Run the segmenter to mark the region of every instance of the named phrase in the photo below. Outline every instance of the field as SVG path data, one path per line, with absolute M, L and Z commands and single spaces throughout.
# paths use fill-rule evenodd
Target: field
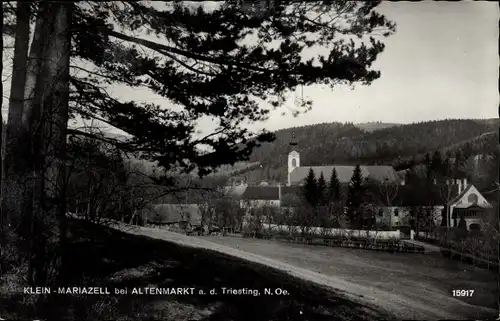
M 36 302 L 34 295 L 24 295 L 15 291 L 15 284 L 3 284 L 0 293 L 0 317 L 5 319 L 88 320 L 201 320 L 205 321 L 244 320 L 252 321 L 277 320 L 391 320 L 391 316 L 347 298 L 343 293 L 330 291 L 262 265 L 252 263 L 219 253 L 177 245 L 173 243 L 93 225 L 80 221 L 71 223 L 72 243 L 68 250 L 65 272 L 69 285 L 129 288 L 136 287 L 193 287 L 197 290 L 203 289 L 208 293 L 210 289 L 217 289 L 219 295 L 103 295 L 51 295 Z M 221 287 L 248 289 L 280 288 L 289 291 L 289 296 L 220 295 Z M 152 236 L 166 235 L 172 238 L 181 237 L 196 241 L 196 239 L 173 233 L 167 233 L 152 229 L 136 229 Z
M 128 288 L 135 287 L 190 287 L 207 292 L 211 289 L 218 289 L 219 295 L 51 295 L 37 301 L 33 295 L 24 295 L 15 291 L 15 281 L 0 286 L 0 317 L 11 319 L 43 319 L 130 320 L 201 320 L 206 321 L 227 320 L 326 320 L 465 319 L 485 319 L 496 315 L 497 282 L 494 273 L 442 257 L 438 254 L 400 254 L 318 246 L 309 246 L 235 237 L 193 237 L 157 229 L 118 224 L 113 228 L 105 228 L 78 220 L 72 223 L 72 243 L 67 252 L 65 270 L 67 282 L 72 285 Z M 285 296 L 220 295 L 221 287 L 240 289 L 256 289 L 263 293 L 263 288 L 282 289 L 289 293 Z M 452 289 L 475 289 L 474 297 L 460 300 L 451 296 Z
M 229 237 L 213 237 L 202 237 L 208 241 L 232 247 L 244 251 L 268 257 L 299 267 L 337 278 L 372 289 L 371 296 L 382 306 L 386 305 L 388 310 L 395 312 L 402 318 L 419 319 L 434 319 L 446 317 L 465 318 L 476 318 L 492 316 L 497 308 L 498 291 L 497 278 L 494 271 L 489 271 L 442 257 L 440 253 L 415 254 L 378 252 L 362 250 L 293 244 L 254 239 Z M 474 295 L 469 298 L 452 298 L 452 289 L 474 289 Z M 396 307 L 399 311 L 393 311 Z

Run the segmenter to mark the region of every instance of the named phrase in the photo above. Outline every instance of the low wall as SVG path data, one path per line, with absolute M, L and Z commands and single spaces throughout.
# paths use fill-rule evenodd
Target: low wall
M 364 238 L 387 239 L 400 239 L 400 230 L 392 231 L 380 231 L 358 230 L 332 228 L 310 227 L 306 228 L 306 232 L 316 235 L 335 236 L 344 236 Z M 302 231 L 301 227 L 297 226 L 293 226 L 272 224 L 263 223 L 262 227 L 264 231 L 274 231 L 284 233 L 301 233 Z M 244 227 L 248 226 L 247 224 L 243 224 Z

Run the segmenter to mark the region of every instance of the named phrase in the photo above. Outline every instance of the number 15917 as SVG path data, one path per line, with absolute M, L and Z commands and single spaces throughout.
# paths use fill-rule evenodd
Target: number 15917
M 472 297 L 474 293 L 474 290 L 452 290 L 452 293 L 453 297 Z

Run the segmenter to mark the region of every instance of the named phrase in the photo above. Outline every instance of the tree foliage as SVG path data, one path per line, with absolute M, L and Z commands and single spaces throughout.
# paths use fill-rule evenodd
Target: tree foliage
M 339 181 L 336 169 L 334 168 L 332 171 L 329 182 L 328 187 L 328 200 L 331 202 L 335 202 L 340 200 L 341 196 L 341 188 L 340 181 Z
M 314 207 L 317 205 L 318 201 L 318 182 L 315 176 L 315 172 L 311 167 L 308 172 L 308 174 L 305 179 L 304 185 L 302 187 L 302 195 L 304 199 L 310 206 Z
M 263 133 L 253 140 L 254 134 L 241 124 L 265 120 L 270 110 L 265 108 L 255 99 L 267 101 L 274 107 L 281 106 L 283 95 L 299 87 L 317 83 L 333 86 L 342 83 L 369 83 L 379 77 L 379 72 L 369 69 L 384 47 L 380 40 L 370 38 L 360 43 L 349 38 L 359 36 L 366 36 L 381 30 L 388 36 L 394 29 L 393 24 L 373 10 L 379 2 L 340 3 L 336 2 L 306 3 L 276 2 L 266 14 L 254 16 L 241 11 L 237 5 L 229 2 L 210 11 L 176 2 L 163 8 L 131 2 L 90 4 L 90 8 L 77 6 L 75 14 L 74 52 L 82 58 L 94 64 L 97 69 L 85 77 L 72 77 L 75 94 L 73 113 L 100 119 L 133 135 L 129 147 L 144 157 L 157 161 L 167 169 L 178 167 L 187 171 L 197 168 L 201 176 L 222 163 L 232 163 L 248 157 L 252 149 L 260 141 L 270 141 L 273 135 Z M 136 87 L 144 87 L 182 107 L 181 111 L 165 110 L 153 104 L 133 102 L 119 103 L 93 84 L 106 80 Z M 200 138 L 195 138 L 196 124 L 203 117 L 214 118 L 217 127 L 214 132 Z M 328 55 L 304 60 L 300 54 L 315 45 L 328 46 Z M 309 18 L 311 14 L 338 14 L 337 19 L 330 21 Z M 308 110 L 311 103 L 305 100 L 298 111 Z M 255 38 L 252 44 L 242 44 L 243 40 L 251 35 Z M 148 31 L 149 37 L 131 36 Z M 92 52 L 88 50 L 90 43 L 98 44 Z M 318 35 L 314 41 L 307 37 L 309 33 Z M 279 42 L 278 47 L 269 47 L 270 42 Z M 113 28 L 111 22 L 125 29 Z
M 356 227 L 360 225 L 362 221 L 362 214 L 361 207 L 364 203 L 365 193 L 364 179 L 362 173 L 360 165 L 356 165 L 352 176 L 349 184 L 346 205 L 348 209 L 349 221 L 352 227 Z
M 328 186 L 323 173 L 322 171 L 317 181 L 317 188 L 316 186 L 317 191 L 318 205 L 323 206 L 327 205 L 328 201 L 328 196 L 327 192 L 328 190 Z
M 282 106 L 286 95 L 300 87 L 318 84 L 333 87 L 340 84 L 369 84 L 381 75 L 371 66 L 384 49 L 382 39 L 395 31 L 394 24 L 374 10 L 381 1 L 345 2 L 327 1 L 315 2 L 275 1 L 260 14 L 244 11 L 236 2 L 226 1 L 212 9 L 186 2 L 54 2 L 43 1 L 30 3 L 17 2 L 8 13 L 7 22 L 15 21 L 16 27 L 3 30 L 15 39 L 13 75 L 12 79 L 6 149 L 7 176 L 2 178 L 2 185 L 11 192 L 6 208 L 16 222 L 25 221 L 28 228 L 26 250 L 28 261 L 28 283 L 42 285 L 48 280 L 49 266 L 47 255 L 66 243 L 67 186 L 81 198 L 84 193 L 87 201 L 111 194 L 114 185 L 125 185 L 119 163 L 112 160 L 114 175 L 108 176 L 95 168 L 110 160 L 95 150 L 93 161 L 76 163 L 77 171 L 69 186 L 67 135 L 79 135 L 112 144 L 128 155 L 155 162 L 165 170 L 165 177 L 154 177 L 156 184 L 173 184 L 168 174 L 194 172 L 203 177 L 221 165 L 248 159 L 253 149 L 261 143 L 273 141 L 273 135 L 267 132 L 251 132 L 246 125 L 267 119 L 270 110 Z M 68 127 L 68 120 L 77 118 L 97 121 L 123 131 L 131 137 L 127 140 L 106 138 L 87 131 Z M 124 101 L 111 89 L 122 88 L 144 89 L 171 103 L 167 106 L 138 100 Z M 307 51 L 316 46 L 326 47 L 326 53 L 307 59 Z M 214 129 L 199 132 L 199 122 L 212 118 Z M 304 98 L 293 113 L 307 112 L 312 103 Z M 30 36 L 30 23 L 34 21 L 34 29 Z M 83 192 L 85 183 L 92 188 Z M 108 204 L 118 204 L 116 197 Z M 100 202 L 99 212 L 105 202 Z

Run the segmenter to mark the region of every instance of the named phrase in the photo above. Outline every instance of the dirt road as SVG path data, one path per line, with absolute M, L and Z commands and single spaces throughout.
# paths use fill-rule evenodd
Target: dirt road
M 341 291 L 350 298 L 364 304 L 369 304 L 395 315 L 399 319 L 459 319 L 482 318 L 495 316 L 497 311 L 479 304 L 494 307 L 494 296 L 497 292 L 495 276 L 491 272 L 440 257 L 439 254 L 398 254 L 337 248 L 319 247 L 275 243 L 270 241 L 224 237 L 193 237 L 151 228 L 125 228 L 128 233 L 147 236 L 172 242 L 189 247 L 202 248 L 234 256 L 242 259 L 269 266 L 317 284 L 327 286 L 337 291 Z M 467 300 L 460 300 L 451 296 L 451 289 L 475 289 L 474 297 Z

